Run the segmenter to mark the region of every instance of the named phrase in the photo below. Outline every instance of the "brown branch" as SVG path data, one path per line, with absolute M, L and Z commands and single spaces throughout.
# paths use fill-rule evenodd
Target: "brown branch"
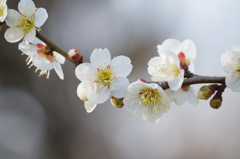
M 42 41 L 52 49 L 52 50 L 57 52 L 63 56 L 70 61 L 75 64 L 75 62 L 68 58 L 68 53 L 63 50 L 55 44 L 48 39 L 38 32 L 37 31 L 36 37 Z
M 184 86 L 185 85 L 199 84 L 208 83 L 214 83 L 225 84 L 225 77 L 213 77 L 205 76 L 193 75 L 191 78 L 185 79 L 182 85 Z M 160 83 L 156 82 L 147 82 L 150 83 L 156 83 L 160 86 L 165 90 L 169 88 L 169 86 L 167 82 Z

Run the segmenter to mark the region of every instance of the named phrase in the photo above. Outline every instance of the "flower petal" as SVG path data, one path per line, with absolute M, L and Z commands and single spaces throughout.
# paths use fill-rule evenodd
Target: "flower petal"
M 63 71 L 61 65 L 57 62 L 53 62 L 54 68 L 59 77 L 59 78 L 63 80 L 64 78 L 64 76 Z
M 15 27 L 17 25 L 19 16 L 20 16 L 19 12 L 13 9 L 9 9 L 7 12 L 7 16 L 5 20 L 7 25 L 11 27 Z
M 86 93 L 87 97 L 89 100 L 90 101 L 93 103 L 100 104 L 104 103 L 110 96 L 110 92 L 108 88 L 107 87 L 103 87 L 97 83 L 92 83 L 88 88 L 87 86 L 87 90 Z
M 234 42 L 232 42 L 232 48 L 233 50 L 238 52 L 239 50 L 240 52 L 240 45 Z
M 240 92 L 240 73 L 236 71 L 232 72 L 234 73 L 228 73 L 226 77 L 226 84 L 228 88 L 229 88 L 234 92 Z
M 95 104 L 89 101 L 85 101 L 87 102 L 84 102 L 85 110 L 86 108 L 87 113 L 90 113 L 96 108 L 97 104 Z
M 107 67 L 109 64 L 110 66 L 111 60 L 111 56 L 109 50 L 107 49 L 101 50 L 103 49 L 95 49 L 92 53 L 90 57 L 91 64 L 95 67 L 103 69 Z
M 238 64 L 239 63 L 238 58 L 239 58 L 238 55 L 240 53 L 236 52 L 235 52 L 231 50 L 229 51 L 225 52 L 227 53 L 222 54 L 221 59 L 221 64 L 224 70 L 228 73 L 234 70 L 235 70 L 235 68 Z
M 123 101 L 125 109 L 130 112 L 135 114 L 136 113 L 142 113 L 142 112 L 144 108 L 144 106 L 140 104 L 141 99 L 136 96 L 136 94 L 130 93 L 128 93 Z
M 150 121 L 152 123 L 156 123 L 160 121 L 160 120 L 163 115 L 163 113 L 159 112 L 156 114 L 155 113 L 153 117 L 153 113 L 150 111 L 146 111 L 148 112 L 144 113 L 144 118 L 146 121 Z
M 144 87 L 148 86 L 147 85 L 146 83 L 140 82 L 136 81 L 138 82 L 134 82 L 129 85 L 127 89 L 129 91 L 127 92 L 136 93 L 137 92 Z
M 196 51 L 196 47 L 193 41 L 189 40 L 184 40 L 182 43 L 180 51 L 182 51 L 185 55 L 186 59 L 189 59 L 191 64 L 193 62 L 195 61 L 197 52 Z
M 19 41 L 23 38 L 24 34 L 22 31 L 23 30 L 21 30 L 16 27 L 14 28 L 10 28 L 6 30 L 5 35 L 4 35 L 6 40 L 11 43 L 14 43 Z
M 113 61 L 112 59 L 111 64 L 112 68 L 116 75 L 117 73 L 119 77 L 126 77 L 131 73 L 133 66 L 132 66 L 130 58 L 129 58 L 125 56 L 119 56 L 115 58 L 113 58 Z
M 111 85 L 112 89 L 113 87 L 113 91 L 111 91 L 111 93 L 114 97 L 118 98 L 122 98 L 125 97 L 126 93 L 127 95 L 127 87 L 128 87 L 130 83 L 128 79 L 126 78 L 116 78 L 112 84 Z
M 34 27 L 33 29 L 31 29 L 29 33 L 25 35 L 24 40 L 28 43 L 29 43 L 33 42 L 36 36 L 36 31 Z
M 25 54 L 29 56 L 31 56 L 36 55 L 37 49 L 38 48 L 34 45 L 24 44 L 26 43 L 22 42 L 20 43 L 19 44 L 19 48 L 18 46 L 19 50 L 20 50 Z
M 180 51 L 181 46 L 181 42 L 175 39 L 169 39 L 165 40 L 162 44 L 162 45 L 164 48 L 173 52 L 177 55 Z
M 20 0 L 19 5 L 18 3 L 18 8 L 21 14 L 31 16 L 35 14 L 35 10 L 36 8 L 34 2 L 31 0 Z
M 54 68 L 54 64 L 52 63 L 44 57 L 42 57 L 38 55 L 34 55 L 33 57 L 32 55 L 32 61 L 35 66 L 40 69 L 45 70 L 50 70 Z
M 47 13 L 46 9 L 42 8 L 40 8 L 36 10 L 35 17 L 35 25 L 36 27 L 40 27 L 44 24 L 48 17 L 48 13 Z
M 76 77 L 77 77 L 80 81 L 90 83 L 88 82 L 92 83 L 95 79 L 93 79 L 94 72 L 95 68 L 89 63 L 85 63 L 78 65 L 75 70 Z
M 184 70 L 180 70 L 180 75 L 176 78 L 171 79 L 173 80 L 168 81 L 168 84 L 171 90 L 176 91 L 180 88 L 181 88 L 184 78 Z
M 0 18 L 0 22 L 4 22 L 5 18 L 6 19 L 8 12 L 8 10 L 6 9 L 8 9 L 6 4 L 3 5 L 4 8 L 2 16 Z
M 77 93 L 78 97 L 82 100 L 87 99 L 86 94 L 86 89 L 89 85 L 89 84 L 81 82 L 78 86 L 77 89 Z
M 56 58 L 56 61 L 61 64 L 64 64 L 66 59 L 65 58 L 65 57 L 54 51 L 53 53 Z
M 191 105 L 198 107 L 199 105 L 199 101 L 195 93 L 194 89 L 190 86 L 190 88 L 188 92 L 187 91 L 188 95 L 188 100 Z
M 194 68 L 194 63 L 190 63 L 190 65 L 188 67 L 190 72 L 193 73 L 194 73 L 195 69 Z

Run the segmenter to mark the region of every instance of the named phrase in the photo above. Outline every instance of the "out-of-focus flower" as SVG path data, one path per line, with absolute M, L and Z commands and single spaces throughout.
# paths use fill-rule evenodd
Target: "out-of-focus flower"
M 7 0 L 0 0 L 0 22 L 4 22 L 4 21 L 7 16 L 7 11 L 8 7 L 7 9 L 7 3 L 6 5 Z
M 48 17 L 48 15 L 45 9 L 41 8 L 40 8 L 36 10 L 34 2 L 31 0 L 21 0 L 18 5 L 19 12 L 13 9 L 9 9 L 8 12 L 7 18 L 5 19 L 6 23 L 10 28 L 6 30 L 5 35 L 5 39 L 9 42 L 14 43 L 20 41 L 24 36 L 24 40 L 28 43 L 31 42 L 35 39 L 36 33 L 36 29 L 40 31 L 39 27 L 41 27 L 45 22 Z
M 89 85 L 90 84 L 84 83 L 80 83 L 78 87 L 77 88 L 77 94 L 79 98 L 83 101 L 84 101 L 84 105 L 87 112 L 90 113 L 96 108 L 97 104 L 95 104 L 89 101 L 86 95 L 86 90 Z
M 65 62 L 65 58 L 61 55 L 51 49 L 51 48 L 41 41 L 39 39 L 35 38 L 35 39 L 31 44 L 27 44 L 23 42 L 19 44 L 19 48 L 22 52 L 28 56 L 27 61 L 26 59 L 27 65 L 31 65 L 29 67 L 30 69 L 33 65 L 34 66 L 37 68 L 35 72 L 38 72 L 36 71 L 40 70 L 40 72 L 39 76 L 46 74 L 47 76 L 47 78 L 49 78 L 50 72 L 50 70 L 54 69 L 58 75 L 60 79 L 62 79 L 63 81 L 64 77 L 63 72 L 60 64 L 64 64 Z
M 99 104 L 103 103 L 112 95 L 117 98 L 122 98 L 126 95 L 129 82 L 126 77 L 129 75 L 132 70 L 132 66 L 131 61 L 128 57 L 124 56 L 119 56 L 111 60 L 110 52 L 106 49 L 102 50 L 103 49 L 95 49 L 91 55 L 90 60 L 91 63 L 82 63 L 76 67 L 75 73 L 78 79 L 84 83 L 89 84 L 86 89 L 87 89 L 86 94 L 88 100 L 93 103 Z
M 226 83 L 227 87 L 231 89 L 232 91 L 236 92 L 240 92 L 240 45 L 233 43 L 232 44 L 232 50 L 230 50 L 225 53 L 221 56 L 221 63 L 224 70 L 228 73 L 226 77 Z
M 198 107 L 199 103 L 198 99 L 197 98 L 193 88 L 190 86 L 182 86 L 181 89 L 177 90 L 178 91 L 173 91 L 169 89 L 165 90 L 166 94 L 169 96 L 170 100 L 178 105 L 182 105 L 187 101 L 192 105 Z
M 168 97 L 160 86 L 154 83 L 150 84 L 142 82 L 143 81 L 138 80 L 137 82 L 134 82 L 130 84 L 128 88 L 128 92 L 124 100 L 124 106 L 126 110 L 131 112 L 135 115 L 136 113 L 143 114 L 143 118 L 147 121 L 149 121 L 152 123 L 156 123 L 161 120 L 160 119 L 163 114 L 168 112 L 170 107 L 170 101 Z
M 170 50 L 165 49 L 162 45 L 158 45 L 158 52 L 160 56 L 161 57 L 155 57 L 151 59 L 148 63 L 149 67 L 148 68 L 148 72 L 152 77 L 151 79 L 154 81 L 167 81 L 169 86 L 171 90 L 175 91 L 181 88 L 184 78 L 184 73 L 185 71 L 180 69 L 180 62 L 176 54 L 174 53 Z
M 175 39 L 167 39 L 162 43 L 162 47 L 173 52 L 177 55 L 179 59 L 182 64 L 186 64 L 191 72 L 193 73 L 194 71 L 194 62 L 196 58 L 196 47 L 193 41 L 189 40 L 184 40 L 181 44 L 181 42 Z M 181 65 L 180 66 L 181 68 Z

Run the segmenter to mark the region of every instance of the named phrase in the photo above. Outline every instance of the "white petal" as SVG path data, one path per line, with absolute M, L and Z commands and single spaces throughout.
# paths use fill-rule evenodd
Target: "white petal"
M 150 123 L 155 123 L 159 122 L 161 118 L 163 115 L 163 113 L 159 112 L 158 113 L 153 115 L 154 114 L 150 111 L 146 111 L 148 112 L 144 113 L 144 118 L 145 120 L 148 119 L 146 120 L 152 122 Z
M 227 73 L 232 71 L 236 69 L 235 68 L 238 64 L 238 57 L 239 59 L 238 55 L 237 57 L 238 53 L 236 53 L 233 51 L 229 51 L 227 52 L 223 54 L 222 53 L 221 60 L 221 64 L 223 68 Z
M 168 81 L 168 84 L 171 90 L 176 91 L 181 88 L 184 78 L 184 70 L 180 70 L 180 75 L 176 78 L 171 79 L 173 80 Z
M 56 58 L 56 61 L 61 64 L 64 64 L 66 59 L 65 58 L 65 57 L 54 51 L 53 53 Z
M 78 65 L 75 70 L 76 77 L 81 81 L 84 82 L 90 82 L 90 83 L 94 81 L 96 79 L 93 79 L 94 76 L 93 75 L 95 68 L 89 63 L 84 63 L 79 65 Z
M 233 50 L 238 52 L 239 50 L 240 52 L 240 45 L 234 42 L 232 42 L 232 48 Z
M 7 6 L 6 4 L 2 5 L 4 6 L 3 14 L 0 18 L 0 22 L 4 22 L 5 18 L 6 18 L 8 13 Z
M 54 68 L 54 64 L 52 63 L 44 57 L 42 57 L 38 55 L 34 55 L 33 57 L 32 55 L 32 61 L 35 66 L 40 69 L 45 70 L 50 70 Z
M 40 27 L 44 24 L 48 17 L 48 13 L 47 13 L 46 9 L 42 8 L 40 8 L 36 10 L 35 17 L 35 25 L 36 27 Z
M 6 40 L 11 43 L 14 43 L 19 41 L 23 38 L 24 34 L 22 31 L 22 30 L 19 29 L 15 27 L 16 28 L 10 28 L 6 30 L 5 35 L 4 35 Z
M 198 107 L 199 105 L 199 101 L 197 97 L 193 88 L 191 86 L 188 92 L 187 91 L 188 95 L 188 100 L 191 105 Z
M 54 68 L 59 77 L 59 78 L 63 80 L 64 78 L 63 70 L 62 69 L 61 65 L 57 62 L 53 62 L 54 64 Z
M 126 77 L 131 73 L 132 69 L 133 66 L 132 66 L 130 58 L 129 58 L 125 56 L 119 56 L 115 58 L 111 61 L 111 67 L 115 73 L 116 75 L 117 73 L 119 77 Z
M 191 73 L 194 73 L 195 69 L 194 68 L 194 63 L 190 63 L 190 66 L 189 64 L 188 68 Z
M 35 14 L 35 10 L 36 8 L 34 2 L 31 0 L 20 0 L 19 5 L 18 3 L 18 8 L 21 14 L 30 16 Z
M 92 83 L 87 89 L 86 93 L 87 97 L 89 100 L 90 101 L 93 103 L 100 104 L 104 103 L 110 96 L 110 92 L 108 88 L 107 87 L 103 87 L 97 83 Z
M 36 45 L 38 43 L 43 45 L 47 45 L 46 44 L 36 37 L 31 43 Z
M 5 20 L 7 25 L 11 27 L 15 27 L 17 25 L 19 16 L 20 16 L 19 12 L 13 9 L 9 9 L 7 12 L 7 18 Z
M 87 113 L 90 113 L 96 108 L 97 104 L 95 104 L 89 101 L 85 101 L 87 102 L 84 102 L 85 110 L 86 108 Z
M 181 46 L 181 42 L 175 39 L 169 39 L 165 40 L 162 44 L 162 45 L 164 48 L 173 52 L 177 55 L 179 53 Z
M 142 82 L 134 82 L 130 84 L 127 89 L 129 93 L 130 92 L 135 93 L 139 91 L 141 89 L 147 86 L 147 84 Z
M 240 76 L 239 72 L 236 71 L 232 73 L 228 73 L 226 77 L 226 84 L 228 88 L 229 88 L 234 92 L 240 92 L 240 79 L 239 75 Z
M 86 95 L 86 90 L 89 85 L 90 84 L 84 83 L 80 83 L 77 88 L 77 94 L 80 99 L 83 100 L 83 98 L 87 98 Z
M 109 49 L 103 49 L 105 50 L 99 49 L 95 49 L 92 53 L 90 57 L 91 64 L 95 67 L 103 69 L 107 67 L 109 64 L 110 66 L 111 60 L 111 56 L 109 51 L 107 50 Z
M 19 44 L 19 50 L 20 50 L 25 54 L 29 56 L 31 56 L 36 55 L 37 51 L 38 48 L 34 45 L 24 44 L 26 43 L 22 42 L 20 43 Z
M 196 53 L 197 55 L 196 51 L 196 47 L 193 41 L 189 40 L 184 40 L 181 46 L 181 51 L 185 54 L 185 58 L 190 60 L 190 63 L 194 62 L 196 58 Z
M 134 113 L 142 112 L 144 108 L 144 106 L 140 104 L 141 99 L 136 96 L 136 94 L 130 93 L 128 93 L 123 101 L 125 109 L 130 112 L 136 114 Z
M 114 88 L 113 89 L 113 91 L 111 91 L 111 93 L 114 97 L 118 98 L 122 98 L 125 97 L 126 93 L 127 95 L 127 87 L 128 87 L 130 83 L 128 79 L 126 78 L 116 78 L 113 83 L 112 83 L 110 87 Z
M 29 33 L 25 35 L 24 40 L 29 43 L 33 42 L 36 36 L 36 32 L 35 28 L 32 28 Z

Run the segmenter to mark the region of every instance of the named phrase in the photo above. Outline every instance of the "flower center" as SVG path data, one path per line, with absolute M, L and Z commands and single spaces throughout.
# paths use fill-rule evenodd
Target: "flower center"
M 35 17 L 33 16 L 28 17 L 23 15 L 21 15 L 18 19 L 19 22 L 17 23 L 17 27 L 20 27 L 23 31 L 25 34 L 29 33 L 35 26 L 34 20 L 35 22 Z
M 37 52 L 38 55 L 42 57 L 44 57 L 52 63 L 52 62 L 56 61 L 56 58 L 53 53 L 53 50 L 48 46 L 47 45 L 45 46 L 41 44 L 37 43 L 36 46 L 38 47 Z
M 180 73 L 180 70 L 175 63 L 168 63 L 170 64 L 161 65 L 159 69 L 158 67 L 155 68 L 157 73 L 158 74 L 160 79 L 163 80 L 168 80 L 174 77 L 178 77 Z
M 4 10 L 5 9 L 3 5 L 0 5 L 0 17 L 3 16 Z
M 102 70 L 97 69 L 98 74 L 97 75 L 95 82 L 97 82 L 101 85 L 105 87 L 110 87 L 111 84 L 114 78 L 114 76 L 112 72 L 111 71 L 110 66 L 108 66 L 108 67 Z
M 159 105 L 161 105 L 162 101 L 161 98 L 163 97 L 157 89 L 149 88 L 146 89 L 140 92 L 137 92 L 137 95 L 142 99 L 142 103 L 147 107 L 155 106 L 154 107 L 153 109 L 157 109 L 158 104 Z

